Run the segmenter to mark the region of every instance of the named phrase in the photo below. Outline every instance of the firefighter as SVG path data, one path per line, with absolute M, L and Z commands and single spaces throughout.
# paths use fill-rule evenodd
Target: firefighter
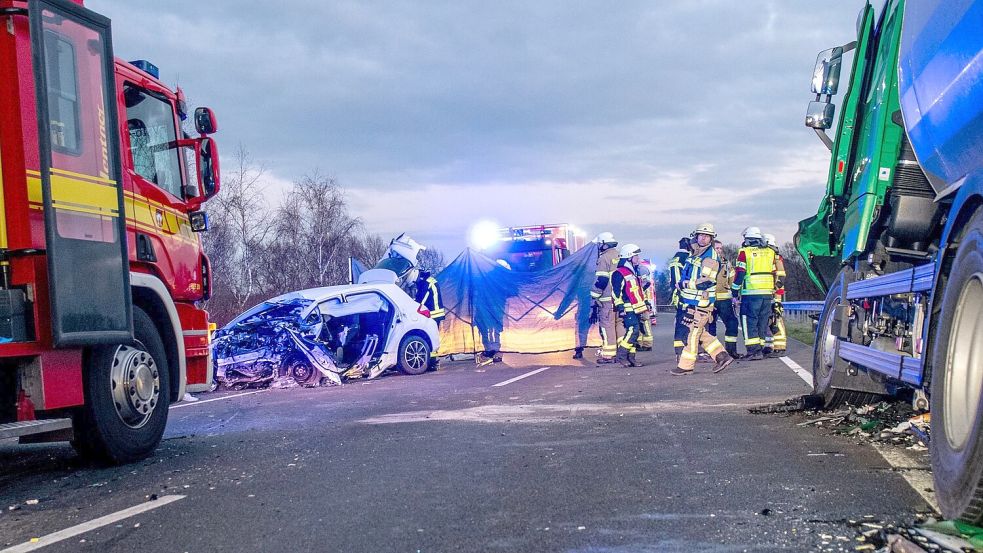
M 613 234 L 609 232 L 603 232 L 593 240 L 598 246 L 598 257 L 596 265 L 596 277 L 591 291 L 592 303 L 592 320 L 596 320 L 602 340 L 602 345 L 597 360 L 597 364 L 612 364 L 616 362 L 617 346 L 618 341 L 617 320 L 612 300 L 612 293 L 611 280 L 613 271 L 617 268 L 619 258 L 618 243 Z
M 729 260 L 724 257 L 723 244 L 720 240 L 714 240 L 714 248 L 720 261 L 720 268 L 717 279 L 715 307 L 712 320 L 708 328 L 711 335 L 717 336 L 717 322 L 718 318 L 723 321 L 725 329 L 725 339 L 724 346 L 729 355 L 736 359 L 740 358 L 737 348 L 739 325 L 738 317 L 733 304 L 731 287 L 734 279 L 734 271 L 733 266 Z
M 735 294 L 739 294 L 741 321 L 744 332 L 744 341 L 748 356 L 752 360 L 764 359 L 763 349 L 769 318 L 772 311 L 772 303 L 776 288 L 776 256 L 774 250 L 767 247 L 760 229 L 756 227 L 748 227 L 743 233 L 744 240 L 735 267 L 735 277 L 732 289 Z
M 720 265 L 718 256 L 712 245 L 716 233 L 712 224 L 705 223 L 698 226 L 693 234 L 695 241 L 692 252 L 687 259 L 680 281 L 680 299 L 685 309 L 684 321 L 689 330 L 684 349 L 680 356 L 676 367 L 670 372 L 674 375 L 692 374 L 700 346 L 716 361 L 715 374 L 725 369 L 735 360 L 725 350 L 717 338 L 705 331 L 710 321 L 715 304 L 717 280 Z
M 674 334 L 674 349 L 678 360 L 685 344 L 689 331 L 688 327 L 682 321 L 685 311 L 679 299 L 681 275 L 691 251 L 691 238 L 685 236 L 679 240 L 679 248 L 668 263 L 669 275 L 669 282 L 672 292 L 670 304 L 676 307 Z
M 652 351 L 654 343 L 652 329 L 655 310 L 655 271 L 654 266 L 650 260 L 643 258 L 637 266 L 638 278 L 642 287 L 642 291 L 648 311 L 647 315 L 640 318 L 640 334 L 637 349 L 639 351 Z
M 441 322 L 446 317 L 446 311 L 442 303 L 439 285 L 437 279 L 428 271 L 420 271 L 416 283 L 416 295 L 415 299 L 420 305 L 418 311 L 436 321 L 439 330 Z M 437 351 L 431 351 L 428 370 L 437 370 L 439 367 L 439 359 L 437 355 Z
M 774 235 L 765 233 L 763 236 L 767 246 L 775 252 L 776 260 L 776 272 L 775 293 L 771 307 L 771 314 L 768 327 L 769 331 L 763 351 L 764 355 L 770 357 L 781 357 L 785 355 L 787 344 L 787 339 L 783 308 L 783 301 L 785 292 L 784 281 L 786 274 L 784 259 L 780 254 L 777 245 L 777 241 Z
M 648 316 L 648 308 L 646 304 L 641 285 L 637 276 L 637 266 L 640 262 L 641 249 L 636 244 L 627 244 L 621 248 L 619 257 L 618 268 L 613 272 L 611 280 L 613 305 L 622 322 L 623 334 L 618 343 L 617 358 L 622 365 L 628 367 L 638 367 L 643 365 L 636 360 L 636 349 L 641 330 L 641 319 Z

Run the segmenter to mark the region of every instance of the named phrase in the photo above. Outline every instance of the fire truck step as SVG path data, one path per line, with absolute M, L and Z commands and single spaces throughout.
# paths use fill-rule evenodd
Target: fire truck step
M 12 423 L 0 424 L 0 439 L 5 439 L 12 438 L 67 429 L 72 428 L 72 420 L 69 418 L 54 419 L 27 421 L 16 422 Z

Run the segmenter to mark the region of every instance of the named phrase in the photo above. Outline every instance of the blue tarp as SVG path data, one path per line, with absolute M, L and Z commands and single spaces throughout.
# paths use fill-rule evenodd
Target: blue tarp
M 545 353 L 572 349 L 579 346 L 599 347 L 601 338 L 589 323 L 591 301 L 590 290 L 595 278 L 597 245 L 589 244 L 555 267 L 539 272 L 514 272 L 503 267 L 483 254 L 467 249 L 437 275 L 443 303 L 449 312 L 440 327 L 441 343 L 439 354 L 470 353 L 488 350 L 518 353 Z

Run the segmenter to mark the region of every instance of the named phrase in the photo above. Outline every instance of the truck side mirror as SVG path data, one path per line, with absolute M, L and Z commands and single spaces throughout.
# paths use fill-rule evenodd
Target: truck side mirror
M 813 101 L 809 103 L 805 120 L 805 126 L 815 129 L 824 130 L 832 127 L 835 109 L 835 105 L 829 102 Z
M 208 137 L 201 137 L 196 139 L 183 139 L 178 141 L 178 146 L 193 148 L 195 155 L 195 166 L 197 170 L 197 185 L 187 185 L 183 191 L 187 203 L 193 209 L 197 209 L 206 201 L 217 194 L 220 189 L 220 178 L 218 149 L 214 140 Z
M 194 118 L 196 130 L 202 135 L 206 135 L 211 134 L 217 131 L 217 120 L 214 113 L 210 108 L 204 107 L 198 107 L 195 111 Z
M 818 54 L 812 80 L 812 93 L 818 94 L 834 96 L 837 92 L 844 48 L 842 47 L 835 47 L 823 51 Z

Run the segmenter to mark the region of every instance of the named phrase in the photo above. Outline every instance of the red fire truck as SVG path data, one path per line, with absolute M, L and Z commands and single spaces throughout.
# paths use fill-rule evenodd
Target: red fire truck
M 583 247 L 585 240 L 585 234 L 571 224 L 550 224 L 548 225 L 537 225 L 519 226 L 497 229 L 496 234 L 486 241 L 485 253 L 497 260 L 504 261 L 511 270 L 522 272 L 536 272 L 554 267 L 571 254 Z
M 83 7 L 81 0 L 0 0 L 0 279 L 0 439 L 17 437 L 23 442 L 69 440 L 81 455 L 111 463 L 127 462 L 149 456 L 160 442 L 170 405 L 189 391 L 206 389 L 211 379 L 208 352 L 208 314 L 196 305 L 209 297 L 211 274 L 197 233 L 208 228 L 201 204 L 218 191 L 218 151 L 209 135 L 217 129 L 213 112 L 201 107 L 192 114 L 199 137 L 190 139 L 180 128 L 187 111 L 181 90 L 172 91 L 159 80 L 156 67 L 145 61 L 127 63 L 112 56 L 110 20 Z

